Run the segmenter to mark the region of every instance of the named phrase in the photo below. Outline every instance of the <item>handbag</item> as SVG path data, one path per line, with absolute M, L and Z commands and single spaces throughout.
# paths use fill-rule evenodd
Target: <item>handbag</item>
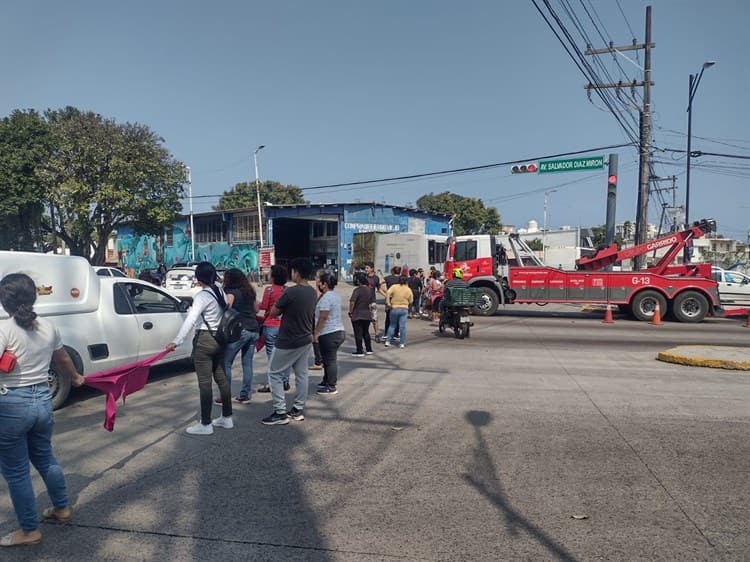
M 0 357 L 0 371 L 7 373 L 9 373 L 15 368 L 17 361 L 17 356 L 10 351 L 6 349 Z

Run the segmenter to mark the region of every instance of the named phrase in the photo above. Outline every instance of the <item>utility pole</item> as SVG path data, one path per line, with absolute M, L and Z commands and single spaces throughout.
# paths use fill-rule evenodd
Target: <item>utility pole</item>
M 673 176 L 663 177 L 658 177 L 654 176 L 650 177 L 650 181 L 656 185 L 650 191 L 655 192 L 672 191 L 672 204 L 670 207 L 667 203 L 663 203 L 662 220 L 667 209 L 671 209 L 672 221 L 670 229 L 673 232 L 677 230 L 677 215 L 676 192 L 676 182 L 677 178 L 674 174 Z M 671 181 L 672 185 L 669 187 L 658 187 L 659 182 L 663 181 Z M 661 220 L 659 232 L 661 235 Z
M 587 48 L 584 55 L 594 55 L 634 50 L 644 50 L 644 55 L 643 81 L 589 84 L 584 87 L 588 90 L 605 88 L 643 87 L 643 104 L 639 111 L 639 176 L 636 221 L 635 244 L 643 244 L 647 238 L 650 167 L 651 106 L 650 101 L 650 87 L 654 85 L 651 79 L 651 51 L 656 45 L 652 42 L 651 25 L 651 6 L 647 6 L 646 11 L 645 40 L 644 44 L 637 44 L 634 40 L 632 45 L 615 47 L 611 42 L 609 47 L 601 49 Z M 636 256 L 633 261 L 634 269 L 640 269 L 643 264 L 644 256 Z

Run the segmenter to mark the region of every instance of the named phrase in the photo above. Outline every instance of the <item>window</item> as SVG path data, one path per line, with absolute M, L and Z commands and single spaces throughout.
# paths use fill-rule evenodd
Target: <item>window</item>
M 334 238 L 338 236 L 338 223 L 334 221 L 321 221 L 317 222 L 313 222 L 311 229 L 311 238 L 315 239 L 318 238 Z
M 222 242 L 226 241 L 226 226 L 220 214 L 219 216 L 199 217 L 194 217 L 195 233 L 195 243 L 201 243 Z
M 117 283 L 114 287 L 114 297 L 116 313 L 121 314 L 178 312 L 178 301 L 157 289 L 139 284 L 131 283 Z
M 470 240 L 468 241 L 459 241 L 455 243 L 454 258 L 455 261 L 467 261 L 476 259 L 477 255 L 477 242 Z
M 259 233 L 257 215 L 248 213 L 246 214 L 242 214 L 234 215 L 232 219 L 232 238 L 233 242 L 251 242 L 259 240 Z
M 447 257 L 447 244 L 433 240 L 428 240 L 428 262 L 431 264 L 440 264 L 445 262 Z
M 165 240 L 166 240 L 165 245 L 170 247 L 175 245 L 174 244 L 174 227 L 171 226 L 166 229 L 166 233 Z

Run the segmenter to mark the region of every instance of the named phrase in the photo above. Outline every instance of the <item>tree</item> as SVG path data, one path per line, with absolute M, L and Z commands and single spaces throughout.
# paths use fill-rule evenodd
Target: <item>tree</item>
M 417 208 L 427 211 L 451 214 L 454 216 L 453 223 L 453 231 L 455 235 L 473 234 L 482 233 L 495 234 L 499 232 L 502 226 L 500 221 L 500 217 L 495 207 L 485 207 L 481 199 L 463 196 L 446 191 L 438 194 L 429 193 L 420 197 L 417 201 Z
M 46 165 L 51 182 L 48 200 L 53 211 L 46 227 L 56 233 L 69 245 L 72 254 L 88 257 L 93 247 L 92 264 L 100 264 L 104 262 L 107 241 L 111 233 L 123 224 L 132 224 L 137 232 L 158 233 L 172 223 L 181 209 L 180 198 L 184 196 L 185 166 L 174 159 L 163 145 L 164 141 L 146 126 L 132 123 L 119 124 L 98 114 L 69 107 L 61 110 L 49 111 L 45 114 L 49 124 L 54 151 Z
M 41 225 L 47 197 L 49 179 L 43 172 L 43 165 L 49 157 L 51 150 L 49 128 L 43 117 L 34 110 L 23 111 L 17 110 L 0 121 L 0 203 L 0 221 L 3 226 L 0 230 L 0 249 L 32 250 L 43 243 Z
M 544 250 L 544 246 L 542 240 L 538 239 L 540 238 L 535 238 L 535 239 L 528 241 L 527 240 L 527 244 L 532 251 L 538 251 L 540 252 Z
M 591 227 L 592 235 L 592 243 L 595 248 L 605 248 L 605 239 L 606 229 L 604 225 L 600 225 L 602 226 Z M 617 246 L 618 248 L 622 248 L 624 245 L 624 241 L 622 236 L 616 235 L 613 241 Z
M 303 197 L 301 189 L 293 185 L 284 185 L 275 181 L 267 180 L 260 183 L 260 196 L 261 204 L 267 202 L 274 205 L 295 204 L 303 204 L 307 202 Z M 241 182 L 236 184 L 233 188 L 224 192 L 217 205 L 212 208 L 216 210 L 226 210 L 242 208 L 250 208 L 255 209 L 257 206 L 256 183 Z

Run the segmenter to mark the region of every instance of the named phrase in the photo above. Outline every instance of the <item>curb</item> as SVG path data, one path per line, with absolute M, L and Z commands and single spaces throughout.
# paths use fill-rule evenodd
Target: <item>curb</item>
M 750 371 L 750 351 L 743 347 L 715 346 L 680 346 L 658 353 L 657 359 L 664 362 L 690 366 L 714 368 L 729 370 L 735 370 Z

